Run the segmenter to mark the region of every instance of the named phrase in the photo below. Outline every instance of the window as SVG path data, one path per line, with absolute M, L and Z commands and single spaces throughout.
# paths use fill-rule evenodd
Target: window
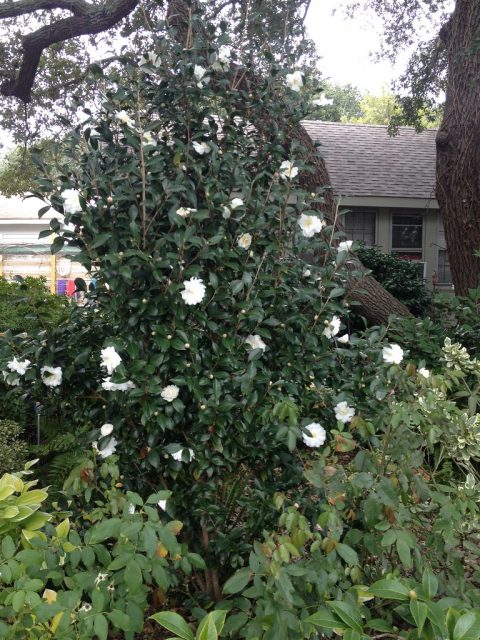
M 423 255 L 423 214 L 413 211 L 409 211 L 404 213 L 393 214 L 392 219 L 391 246 L 392 253 L 399 254 L 400 257 L 411 260 L 421 260 Z
M 348 239 L 364 242 L 366 246 L 374 246 L 375 242 L 376 215 L 377 213 L 376 209 L 359 209 L 357 210 L 348 211 L 344 216 L 344 221 L 345 231 Z
M 451 272 L 449 260 L 448 255 L 446 249 L 438 249 L 438 271 L 437 275 L 439 284 L 451 284 L 452 282 Z

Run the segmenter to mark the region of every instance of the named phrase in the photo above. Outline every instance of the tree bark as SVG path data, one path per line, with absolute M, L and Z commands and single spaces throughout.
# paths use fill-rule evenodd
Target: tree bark
M 53 9 L 65 9 L 71 11 L 73 15 L 67 18 L 61 18 L 25 36 L 22 43 L 23 53 L 21 65 L 17 75 L 3 82 L 0 88 L 0 92 L 5 96 L 15 97 L 27 104 L 31 98 L 31 92 L 43 50 L 53 44 L 61 42 L 83 35 L 91 35 L 106 31 L 132 12 L 138 4 L 140 0 L 116 0 L 116 2 L 106 2 L 96 6 L 87 3 L 82 0 L 20 0 L 16 2 L 8 2 L 0 7 L 0 20 L 27 14 L 40 10 Z
M 437 152 L 437 164 L 436 193 L 443 219 L 447 249 L 450 261 L 453 281 L 457 295 L 466 295 L 469 289 L 478 287 L 480 283 L 480 259 L 473 254 L 480 249 L 480 50 L 473 51 L 473 43 L 480 31 L 480 2 L 476 0 L 457 0 L 455 10 L 439 35 L 446 45 L 448 65 L 446 99 L 443 121 L 436 138 Z

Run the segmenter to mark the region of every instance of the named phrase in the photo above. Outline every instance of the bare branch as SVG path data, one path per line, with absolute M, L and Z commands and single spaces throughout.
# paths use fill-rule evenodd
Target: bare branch
M 17 8 L 22 4 L 24 8 L 35 5 L 38 9 L 40 4 L 45 8 L 67 8 L 68 4 L 73 12 L 73 5 L 76 5 L 76 13 L 70 17 L 60 19 L 25 36 L 23 40 L 23 56 L 21 66 L 16 78 L 5 81 L 0 88 L 0 92 L 5 96 L 11 96 L 16 97 L 27 104 L 31 98 L 31 92 L 43 50 L 53 44 L 69 40 L 82 35 L 93 35 L 109 29 L 133 11 L 138 4 L 140 0 L 118 0 L 112 8 L 112 3 L 103 3 L 99 6 L 89 5 L 81 0 L 62 1 L 62 0 L 36 2 L 35 0 L 24 0 L 16 3 Z M 0 10 L 0 19 L 7 17 Z
M 33 13 L 40 10 L 63 9 L 68 10 L 77 15 L 86 13 L 92 8 L 83 0 L 20 0 L 16 2 L 7 2 L 0 7 L 0 19 L 10 18 Z

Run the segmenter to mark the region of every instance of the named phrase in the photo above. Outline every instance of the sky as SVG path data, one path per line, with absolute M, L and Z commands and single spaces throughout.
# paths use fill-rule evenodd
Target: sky
M 339 6 L 338 0 L 312 0 L 306 22 L 309 35 L 316 44 L 321 57 L 320 68 L 323 77 L 335 84 L 352 84 L 362 91 L 380 95 L 383 87 L 388 86 L 401 72 L 401 63 L 395 69 L 388 61 L 374 62 L 370 54 L 380 47 L 381 22 L 372 14 L 364 14 L 361 18 L 349 19 L 340 10 L 333 16 L 332 11 Z

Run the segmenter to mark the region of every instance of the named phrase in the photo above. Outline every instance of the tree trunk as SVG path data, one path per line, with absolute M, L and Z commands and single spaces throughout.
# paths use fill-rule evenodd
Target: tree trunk
M 352 275 L 347 282 L 347 289 L 350 296 L 356 303 L 356 312 L 363 316 L 370 322 L 377 324 L 387 324 L 390 315 L 396 315 L 402 317 L 407 317 L 412 315 L 405 305 L 387 291 L 373 276 L 367 275 L 356 277 Z M 325 203 L 318 207 L 326 217 L 336 224 L 339 230 L 343 231 L 343 227 L 336 214 L 337 210 L 337 204 L 332 189 L 327 186 L 331 184 L 327 168 L 324 160 L 318 153 L 313 142 L 305 128 L 301 126 L 297 126 L 290 129 L 288 133 L 290 144 L 294 141 L 301 144 L 306 153 L 306 160 L 315 165 L 315 171 L 300 174 L 300 183 L 307 190 L 314 191 L 321 185 L 327 185 L 323 195 Z M 363 273 L 367 271 L 358 258 L 353 254 L 347 266 L 352 272 Z
M 480 0 L 457 0 L 455 9 L 448 23 L 443 27 L 440 36 L 446 46 L 448 65 L 446 99 L 443 121 L 436 138 L 437 152 L 437 166 L 436 193 L 444 223 L 446 243 L 451 266 L 453 281 L 457 295 L 466 295 L 469 289 L 478 287 L 480 283 L 480 258 L 474 256 L 474 252 L 480 249 L 480 50 L 473 50 L 474 41 L 480 31 Z

